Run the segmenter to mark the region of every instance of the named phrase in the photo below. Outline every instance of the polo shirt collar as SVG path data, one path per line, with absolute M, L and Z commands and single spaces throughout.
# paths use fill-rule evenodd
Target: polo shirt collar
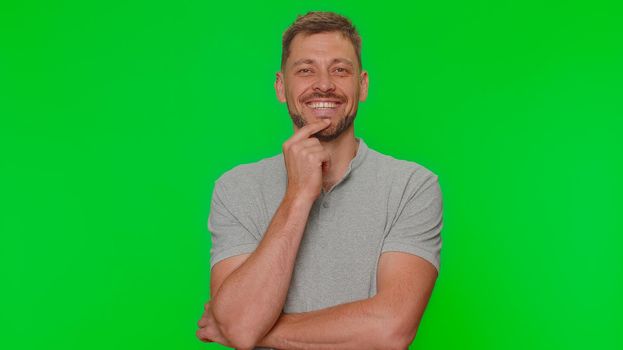
M 350 161 L 349 166 L 347 170 L 340 180 L 335 183 L 328 192 L 325 192 L 323 188 L 321 191 L 322 195 L 325 195 L 326 193 L 330 193 L 337 187 L 343 183 L 355 169 L 356 169 L 364 162 L 366 155 L 368 151 L 368 148 L 365 142 L 360 138 L 355 138 L 358 142 L 358 147 L 357 152 L 354 158 Z
M 358 140 L 359 146 L 358 144 L 358 149 L 356 155 L 351 161 L 349 165 L 349 167 L 345 175 L 346 176 L 352 171 L 354 170 L 362 164 L 368 151 L 368 147 L 362 138 L 357 138 L 357 137 L 354 139 Z

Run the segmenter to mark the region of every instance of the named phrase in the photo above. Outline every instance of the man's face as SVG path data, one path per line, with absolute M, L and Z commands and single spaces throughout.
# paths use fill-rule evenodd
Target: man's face
M 295 36 L 291 43 L 289 56 L 282 71 L 278 72 L 275 87 L 279 101 L 287 103 L 289 113 L 297 129 L 315 121 L 325 118 L 331 119 L 331 125 L 314 135 L 321 141 L 330 141 L 335 139 L 351 127 L 356 115 L 359 101 L 365 101 L 368 89 L 368 76 L 366 71 L 359 71 L 357 58 L 353 44 L 339 32 L 329 32 L 308 35 L 303 33 Z

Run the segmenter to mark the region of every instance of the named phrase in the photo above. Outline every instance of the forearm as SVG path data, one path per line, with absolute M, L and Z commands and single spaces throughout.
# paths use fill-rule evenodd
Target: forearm
M 272 329 L 256 346 L 293 350 L 314 349 L 331 349 L 336 350 L 345 349 L 391 349 L 398 348 L 399 341 L 392 332 L 394 328 L 390 317 L 390 313 L 380 301 L 374 297 L 372 298 L 339 305 L 311 312 L 282 315 Z
M 294 264 L 313 201 L 306 200 L 286 194 L 275 214 L 262 240 L 256 249 L 243 264 L 226 279 L 211 300 L 211 304 L 216 321 L 226 337 L 230 340 L 236 340 L 245 344 L 261 339 L 272 327 L 281 314 L 290 284 Z

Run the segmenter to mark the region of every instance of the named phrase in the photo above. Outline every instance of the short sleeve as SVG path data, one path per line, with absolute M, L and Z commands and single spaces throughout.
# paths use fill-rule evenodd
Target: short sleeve
M 399 251 L 416 255 L 430 262 L 439 271 L 440 266 L 441 232 L 443 225 L 443 208 L 442 195 L 437 175 L 433 175 L 423 183 L 407 201 L 390 230 L 383 243 L 382 253 L 388 251 Z
M 210 268 L 220 261 L 229 257 L 253 252 L 259 243 L 258 240 L 244 223 L 249 221 L 249 217 L 244 217 L 244 211 L 241 206 L 245 201 L 241 198 L 235 199 L 234 193 L 228 193 L 227 188 L 222 181 L 217 181 L 213 191 L 208 222 L 208 228 L 211 234 Z

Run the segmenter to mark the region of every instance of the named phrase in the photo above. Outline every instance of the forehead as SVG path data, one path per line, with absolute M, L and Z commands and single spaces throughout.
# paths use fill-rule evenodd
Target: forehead
M 288 66 L 302 59 L 311 59 L 315 61 L 332 61 L 335 59 L 347 59 L 355 63 L 357 59 L 354 47 L 350 40 L 345 37 L 341 32 L 328 32 L 324 33 L 318 33 L 309 35 L 304 33 L 297 34 L 292 41 L 290 47 L 290 54 L 288 60 Z

